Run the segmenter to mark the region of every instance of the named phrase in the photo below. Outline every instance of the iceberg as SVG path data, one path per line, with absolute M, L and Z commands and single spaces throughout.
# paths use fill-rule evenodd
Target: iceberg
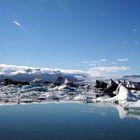
M 89 75 L 81 71 L 73 70 L 63 70 L 43 68 L 37 68 L 21 66 L 7 65 L 0 65 L 0 104 L 4 104 L 27 103 L 38 103 L 54 101 L 59 102 L 73 102 L 71 101 L 78 102 L 97 103 L 97 102 L 113 104 L 118 104 L 125 109 L 132 110 L 140 110 L 140 92 L 138 89 L 137 91 L 131 90 L 123 83 L 118 83 L 110 78 L 110 84 L 108 79 L 104 80 L 103 82 L 95 79 L 95 78 L 92 79 Z M 3 79 L 6 78 L 6 80 Z

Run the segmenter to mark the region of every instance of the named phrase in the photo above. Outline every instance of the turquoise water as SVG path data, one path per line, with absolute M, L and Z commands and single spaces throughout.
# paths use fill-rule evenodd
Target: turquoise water
M 140 120 L 133 118 L 127 118 L 121 119 L 116 108 L 107 106 L 106 105 L 90 104 L 66 103 L 51 103 L 49 104 L 28 105 L 0 106 L 0 140 L 106 140 L 104 139 L 111 140 L 140 140 Z

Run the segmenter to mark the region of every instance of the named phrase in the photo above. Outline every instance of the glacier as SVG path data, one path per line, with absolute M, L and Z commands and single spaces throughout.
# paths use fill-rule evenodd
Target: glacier
M 118 84 L 118 86 L 116 90 L 113 94 L 114 94 L 114 98 L 107 95 L 103 95 L 103 94 L 102 90 L 95 88 L 95 81 L 99 78 L 93 77 L 87 72 L 78 70 L 49 69 L 47 68 L 36 68 L 24 66 L 7 65 L 3 64 L 1 65 L 0 66 L 0 105 L 24 104 L 35 103 L 61 102 L 74 102 L 97 103 L 105 103 L 120 106 L 125 110 L 140 110 L 140 90 L 135 91 L 133 90 L 129 90 L 124 86 L 122 84 Z M 14 81 L 14 80 L 18 83 L 20 84 L 8 84 L 4 82 L 4 79 L 10 79 Z M 106 81 L 109 85 L 109 79 L 101 77 L 102 78 L 100 79 Z M 24 85 L 21 84 L 25 81 L 28 83 Z M 116 78 L 115 81 L 117 81 Z

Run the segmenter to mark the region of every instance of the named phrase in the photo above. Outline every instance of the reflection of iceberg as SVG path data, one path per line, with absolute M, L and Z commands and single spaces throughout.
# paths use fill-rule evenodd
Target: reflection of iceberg
M 108 110 L 115 108 L 113 109 L 117 110 L 119 118 L 121 119 L 130 118 L 139 119 L 140 121 L 140 110 L 132 110 L 134 109 L 125 110 L 122 106 L 113 104 L 105 103 L 97 103 L 95 104 L 89 104 L 89 108 L 84 109 L 82 112 L 87 112 L 85 113 L 90 112 L 96 114 L 102 115 L 103 116 L 107 115 L 110 111 Z
M 131 109 L 127 110 L 124 110 L 122 106 L 116 105 L 113 106 L 118 110 L 119 116 L 121 119 L 128 118 L 132 118 L 139 119 L 140 121 L 140 110 L 135 110 Z
M 126 108 L 132 109 L 135 110 L 140 110 L 140 100 L 139 100 L 135 102 L 128 102 L 123 106 Z
M 112 104 L 112 106 L 114 106 L 118 111 L 119 115 L 121 119 L 126 118 L 133 118 L 140 119 L 140 101 L 138 97 L 137 97 L 121 84 L 118 87 L 117 91 L 118 93 L 115 97 L 111 98 L 106 98 L 108 99 L 100 98 L 93 101 L 96 101 L 110 103 L 118 103 L 120 105 L 114 105 Z

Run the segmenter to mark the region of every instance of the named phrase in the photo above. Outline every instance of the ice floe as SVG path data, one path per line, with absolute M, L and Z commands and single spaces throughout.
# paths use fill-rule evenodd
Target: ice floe
M 88 102 L 92 103 L 99 102 L 104 103 L 118 104 L 125 109 L 140 110 L 140 90 L 135 90 L 133 84 L 138 85 L 140 84 L 138 82 L 134 83 L 135 82 L 127 82 L 127 84 L 120 83 L 120 84 L 115 81 L 107 79 L 106 81 L 101 81 L 97 80 L 96 82 L 93 80 L 87 81 L 87 74 L 82 72 L 83 71 L 69 70 L 48 69 L 46 68 L 36 68 L 20 66 L 6 65 L 0 65 L 0 104 L 30 103 L 47 102 L 51 101 L 62 102 L 66 101 L 69 102 L 73 101 L 77 102 Z M 130 88 L 130 83 L 131 83 L 131 89 L 133 86 L 133 90 L 128 88 Z M 79 79 L 78 77 L 84 77 Z

